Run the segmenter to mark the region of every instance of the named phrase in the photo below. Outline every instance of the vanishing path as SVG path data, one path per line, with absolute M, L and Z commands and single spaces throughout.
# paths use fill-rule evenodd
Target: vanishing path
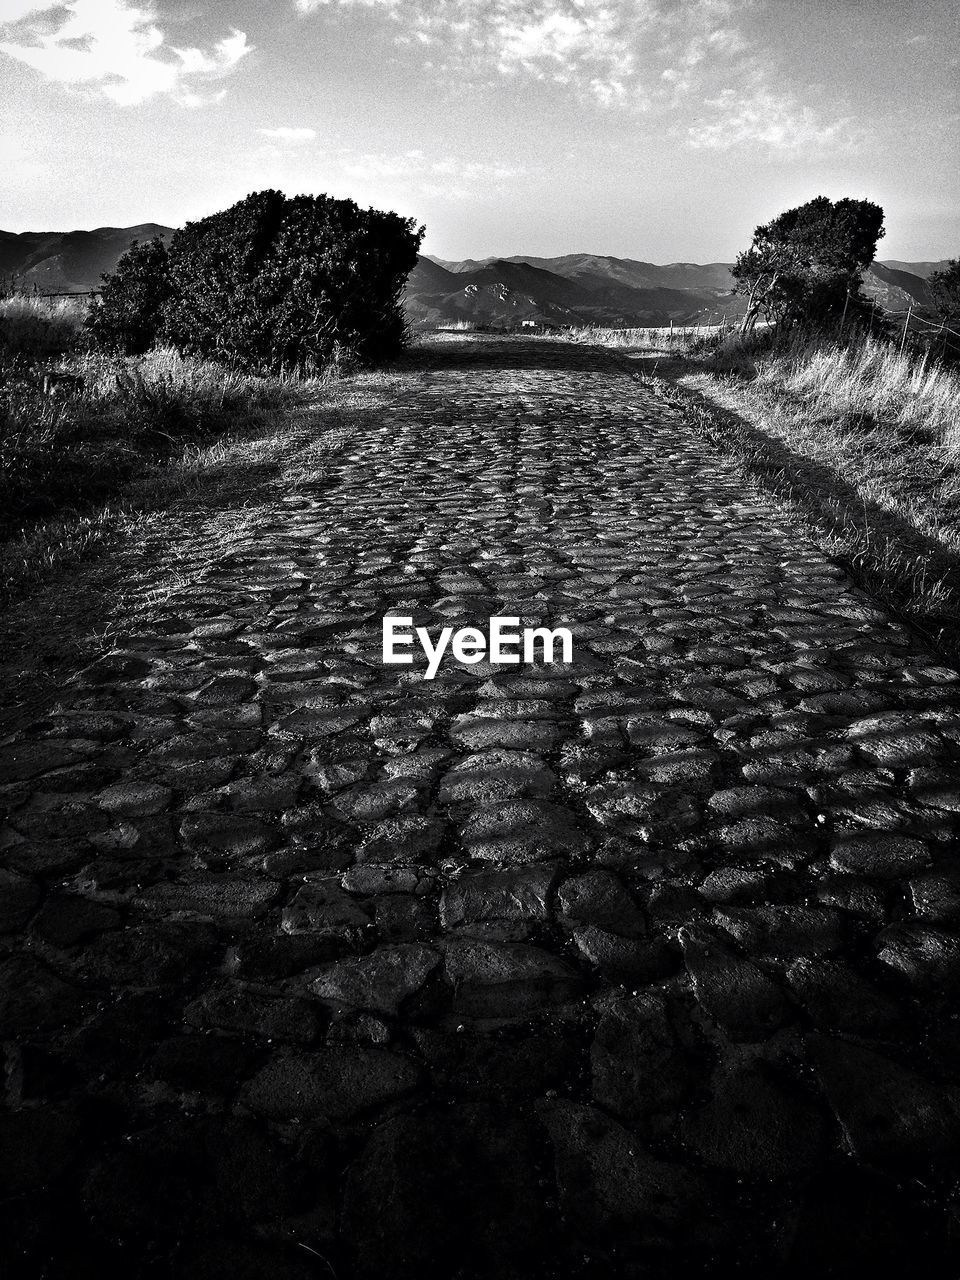
M 204 575 L 122 634 L 118 649 L 67 683 L 58 705 L 1 748 L 6 822 L 0 908 L 7 1109 L 0 1115 L 0 1246 L 10 1277 L 180 1277 L 184 1279 L 627 1277 L 725 1274 L 822 1276 L 866 1260 L 917 1268 L 957 1247 L 960 1217 L 952 1199 L 960 1137 L 960 769 L 959 679 L 849 583 L 790 520 L 768 507 L 612 355 L 571 345 L 492 339 L 434 344 L 386 411 L 339 456 L 324 482 L 262 509 Z M 498 613 L 574 631 L 573 664 L 519 668 L 444 664 L 437 678 L 380 663 L 381 618 L 388 609 L 428 626 L 482 624 Z

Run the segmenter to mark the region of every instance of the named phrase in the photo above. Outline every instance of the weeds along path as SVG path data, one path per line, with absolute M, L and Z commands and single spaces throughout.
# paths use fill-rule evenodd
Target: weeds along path
M 56 705 L 5 743 L 1 974 L 7 1070 L 0 1150 L 5 1275 L 95 1277 L 114 1262 L 129 1277 L 652 1277 L 743 1274 L 819 1275 L 867 1261 L 938 1266 L 954 1237 L 960 1092 L 955 1011 L 960 984 L 960 689 L 957 676 L 852 586 L 832 563 L 607 351 L 493 337 L 427 344 L 381 408 L 354 417 L 347 445 L 321 468 L 288 458 L 282 483 L 250 496 L 230 535 L 167 546 L 184 571 L 122 597 L 111 624 L 112 650 L 65 682 Z M 574 632 L 572 663 L 521 667 L 444 663 L 437 677 L 381 662 L 381 618 L 389 609 L 426 626 L 485 626 L 494 614 Z

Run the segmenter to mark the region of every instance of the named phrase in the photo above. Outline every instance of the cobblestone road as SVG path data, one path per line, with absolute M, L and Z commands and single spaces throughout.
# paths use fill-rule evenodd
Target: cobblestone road
M 960 1149 L 960 862 L 959 677 L 862 595 L 791 521 L 768 506 L 613 356 L 568 345 L 493 339 L 430 348 L 387 411 L 337 458 L 323 486 L 292 493 L 256 518 L 240 544 L 64 687 L 59 703 L 2 747 L 4 826 L 0 918 L 7 1103 L 0 1117 L 0 1248 L 11 1276 L 160 1278 L 673 1277 L 686 1274 L 847 1275 L 855 1260 L 954 1276 L 956 1152 Z M 381 617 L 390 609 L 427 626 L 483 624 L 494 614 L 573 630 L 574 663 L 526 669 L 445 663 L 436 679 L 379 662 Z

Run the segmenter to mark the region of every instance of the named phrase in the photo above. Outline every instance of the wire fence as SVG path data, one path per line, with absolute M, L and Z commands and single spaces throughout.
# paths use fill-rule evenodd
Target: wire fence
M 938 323 L 913 313 L 911 307 L 904 318 L 900 341 L 900 349 L 921 347 L 934 355 L 945 357 L 948 352 L 954 355 L 960 355 L 960 331 L 947 325 L 945 321 Z
M 0 281 L 0 299 L 8 297 L 31 297 L 48 299 L 69 298 L 86 298 L 98 296 L 102 293 L 102 289 L 68 289 L 57 291 L 44 291 L 37 282 L 29 285 L 22 282 L 14 275 Z
M 74 298 L 95 297 L 101 294 L 102 290 L 81 290 L 54 292 L 42 292 L 38 290 L 32 290 L 26 293 L 20 291 L 6 296 L 16 296 L 35 297 L 47 299 Z M 1 292 L 0 297 L 4 296 Z

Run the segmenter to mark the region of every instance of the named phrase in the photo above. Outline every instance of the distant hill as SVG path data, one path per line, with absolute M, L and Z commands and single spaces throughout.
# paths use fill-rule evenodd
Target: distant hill
M 932 306 L 932 300 L 926 278 L 904 269 L 896 269 L 887 264 L 874 262 L 863 277 L 865 293 L 876 300 L 877 305 L 890 312 L 902 312 L 909 308 L 927 310 Z
M 84 292 L 98 288 L 103 274 L 114 269 L 118 260 L 134 240 L 145 241 L 158 236 L 167 238 L 173 233 L 170 227 L 149 223 L 127 228 L 103 227 L 88 231 L 11 233 L 0 231 L 0 285 L 15 282 L 18 286 L 37 289 L 41 292 Z
M 448 261 L 422 256 L 410 276 L 405 293 L 405 307 L 411 323 L 427 326 L 460 320 L 491 324 L 518 324 L 524 320 L 557 325 L 588 323 L 621 327 L 707 322 L 742 315 L 744 300 L 733 294 L 729 263 L 658 263 L 583 253 L 553 257 L 519 256 Z M 0 233 L 0 287 L 11 282 L 43 292 L 83 292 L 98 288 L 103 274 L 111 271 L 132 242 L 173 235 L 171 227 L 149 223 L 127 228 L 103 227 L 88 231 Z M 890 260 L 874 263 L 864 277 L 864 290 L 886 310 L 896 312 L 929 308 L 930 297 L 926 279 L 945 262 L 908 263 Z
M 948 266 L 949 260 L 945 260 L 922 262 L 908 262 L 896 260 L 880 260 L 877 265 L 918 276 L 926 281 L 936 271 L 943 270 Z
M 570 255 L 562 260 L 522 257 L 443 263 L 423 256 L 409 277 L 404 303 L 410 320 L 425 326 L 460 321 L 489 324 L 517 324 L 525 320 L 554 325 L 598 324 L 625 327 L 691 323 L 707 316 L 736 315 L 742 311 L 742 299 L 731 296 L 729 270 L 717 271 L 713 267 L 663 268 L 649 264 L 589 255 Z
M 581 280 L 589 286 L 592 280 L 600 279 L 607 283 L 614 282 L 636 288 L 663 288 L 729 290 L 732 286 L 729 264 L 719 263 L 703 265 L 684 263 L 658 265 L 641 261 L 589 254 L 571 254 L 553 258 L 518 256 L 501 259 L 465 260 L 461 262 L 447 262 L 437 259 L 432 260 L 456 273 L 472 272 L 497 261 L 528 264 L 576 280 Z
M 528 320 L 549 324 L 595 324 L 621 327 L 714 322 L 744 314 L 744 299 L 732 293 L 731 263 L 674 263 L 662 265 L 601 255 L 573 254 L 550 258 L 521 255 L 512 257 L 452 261 L 422 257 L 408 281 L 405 307 L 412 322 L 427 325 L 467 320 L 476 323 L 501 324 Z M 897 264 L 875 262 L 864 275 L 864 291 L 883 309 L 895 313 L 929 309 L 930 297 L 925 275 L 907 269 L 913 264 L 928 274 L 942 263 Z

